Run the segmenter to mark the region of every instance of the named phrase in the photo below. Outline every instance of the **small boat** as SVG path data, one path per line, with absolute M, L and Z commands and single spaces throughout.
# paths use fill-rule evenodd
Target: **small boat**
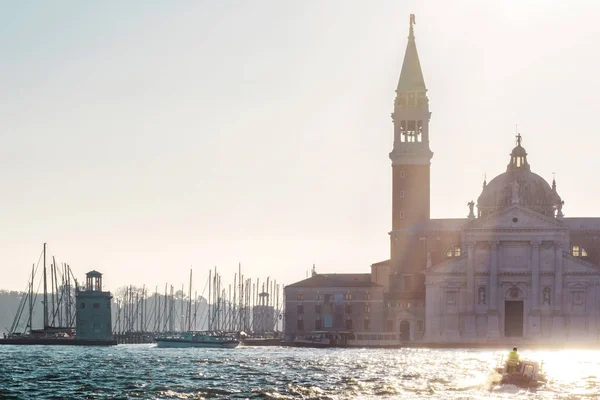
M 238 334 L 240 338 L 242 345 L 247 346 L 283 346 L 284 344 L 283 340 L 278 333 L 269 333 L 258 336 L 250 336 L 243 331 Z
M 236 348 L 241 343 L 238 339 L 230 334 L 220 332 L 206 331 L 189 331 L 179 333 L 159 335 L 155 339 L 157 347 L 166 348 L 187 348 L 191 347 L 204 348 Z
M 504 363 L 500 366 L 495 368 L 495 371 L 500 375 L 499 384 L 511 384 L 523 388 L 537 388 L 547 383 L 547 378 L 545 374 L 542 370 L 542 365 L 536 361 L 526 360 L 521 360 L 511 372 L 508 372 L 508 363 Z
M 349 341 L 355 338 L 352 332 L 342 331 L 312 331 L 303 336 L 296 337 L 293 341 L 293 347 L 300 347 L 323 348 L 338 347 L 349 347 Z

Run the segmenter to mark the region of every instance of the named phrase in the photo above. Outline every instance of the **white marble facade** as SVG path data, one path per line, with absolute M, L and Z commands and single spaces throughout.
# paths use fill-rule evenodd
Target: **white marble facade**
M 481 341 L 513 337 L 536 340 L 574 339 L 596 341 L 600 330 L 600 267 L 569 254 L 569 228 L 560 218 L 546 216 L 518 204 L 514 204 L 487 216 L 471 220 L 462 229 L 462 255 L 432 266 L 426 269 L 426 340 L 432 342 Z

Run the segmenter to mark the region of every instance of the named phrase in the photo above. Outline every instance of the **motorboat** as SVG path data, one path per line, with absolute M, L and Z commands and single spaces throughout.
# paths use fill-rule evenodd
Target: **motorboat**
M 499 384 L 510 384 L 524 388 L 537 388 L 547 383 L 547 378 L 542 369 L 543 364 L 536 361 L 528 360 L 520 360 L 516 365 L 510 366 L 508 362 L 500 363 L 502 364 L 494 369 L 500 375 Z
M 158 347 L 165 348 L 187 348 L 191 347 L 198 348 L 235 348 L 240 344 L 240 340 L 235 337 L 234 335 L 221 332 L 205 331 L 187 331 L 189 332 L 171 333 L 165 334 L 154 337 Z

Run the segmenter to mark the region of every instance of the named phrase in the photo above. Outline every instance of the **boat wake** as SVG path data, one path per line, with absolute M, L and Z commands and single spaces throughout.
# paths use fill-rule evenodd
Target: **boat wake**
M 483 385 L 485 389 L 491 390 L 496 386 L 500 384 L 502 380 L 502 375 L 496 371 L 491 371 Z

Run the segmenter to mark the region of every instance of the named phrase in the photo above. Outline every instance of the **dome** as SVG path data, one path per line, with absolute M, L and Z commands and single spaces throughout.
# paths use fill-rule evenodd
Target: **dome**
M 556 209 L 560 210 L 562 201 L 556 190 L 555 182 L 551 187 L 545 179 L 532 172 L 527 161 L 527 153 L 521 145 L 521 139 L 519 134 L 517 145 L 511 152 L 511 159 L 507 167 L 507 171 L 497 176 L 485 186 L 477 202 L 478 212 L 481 217 L 513 204 L 519 204 L 547 216 L 553 216 Z

